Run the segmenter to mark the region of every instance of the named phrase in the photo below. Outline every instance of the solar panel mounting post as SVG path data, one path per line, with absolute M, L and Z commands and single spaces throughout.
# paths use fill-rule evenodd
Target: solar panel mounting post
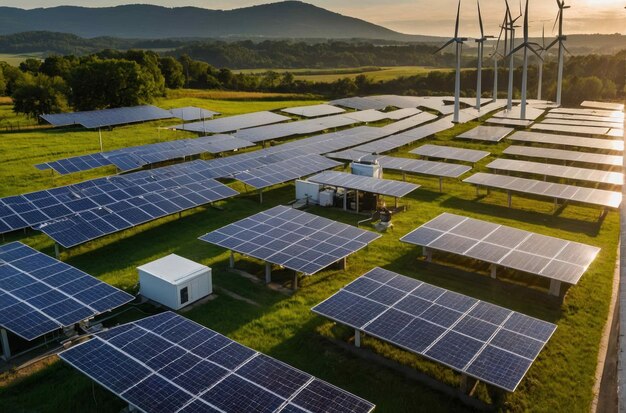
M 491 264 L 490 267 L 490 275 L 492 279 L 496 279 L 497 277 L 497 265 L 493 264 Z
M 229 268 L 234 269 L 235 267 L 235 261 L 234 254 L 233 250 L 230 250 L 229 261 Z
M 99 137 L 100 148 L 100 152 L 103 152 L 103 143 L 101 131 L 101 130 L 100 126 L 98 129 Z
M 549 294 L 555 296 L 560 296 L 561 285 L 561 281 L 555 279 L 551 279 L 550 282 Z
M 270 262 L 266 262 L 265 265 L 265 280 L 266 284 L 272 283 L 271 282 L 272 265 Z
M 432 251 L 428 248 L 425 245 L 423 248 L 423 256 L 425 256 L 427 262 L 432 262 Z
M 60 259 L 60 251 L 59 244 L 55 242 L 54 245 L 55 257 L 56 259 Z
M 360 330 L 356 329 L 355 328 L 354 343 L 355 347 L 360 348 L 361 346 L 361 334 Z
M 2 328 L 1 330 L 0 328 L 0 340 L 2 344 L 2 350 L 3 358 L 6 362 L 7 361 L 11 358 L 11 354 L 10 347 L 7 334 L 6 329 Z

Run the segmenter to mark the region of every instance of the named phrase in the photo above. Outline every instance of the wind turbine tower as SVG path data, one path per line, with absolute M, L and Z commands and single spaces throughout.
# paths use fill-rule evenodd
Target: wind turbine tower
M 520 5 L 520 15 L 513 20 L 508 1 L 509 0 L 505 0 L 507 16 L 507 23 L 506 27 L 507 33 L 510 32 L 509 46 L 509 50 L 513 50 L 515 46 L 515 29 L 520 26 L 515 25 L 516 21 L 522 16 L 521 9 L 521 2 Z M 514 56 L 511 52 L 508 56 L 509 56 L 509 74 L 508 89 L 508 93 L 507 112 L 512 110 L 513 93 L 514 71 Z
M 564 65 L 564 52 L 567 50 L 564 44 L 568 37 L 563 34 L 563 26 L 564 10 L 572 6 L 565 6 L 565 0 L 556 0 L 559 10 L 555 22 L 555 26 L 558 22 L 559 28 L 559 33 L 557 38 L 548 46 L 546 50 L 549 49 L 558 43 L 559 44 L 558 59 L 558 68 L 557 89 L 556 104 L 560 107 L 562 100 L 563 67 Z
M 543 56 L 546 50 L 545 35 L 545 24 L 542 30 L 542 44 L 540 48 L 540 57 L 538 65 L 538 84 L 537 99 L 542 101 L 542 92 L 543 72 L 543 67 L 544 63 L 543 60 Z
M 498 63 L 499 59 L 504 57 L 507 53 L 508 36 L 508 31 L 506 31 L 507 19 L 507 15 L 505 12 L 505 16 L 501 26 L 501 30 L 499 35 L 495 46 L 491 56 L 494 62 L 493 89 L 492 96 L 494 103 L 498 98 Z M 499 53 L 499 47 L 503 32 L 505 33 L 504 51 L 504 55 Z
M 456 54 L 455 98 L 453 121 L 455 123 L 459 123 L 460 113 L 460 84 L 462 44 L 469 39 L 459 37 L 460 14 L 461 0 L 459 0 L 458 5 L 454 37 L 447 42 L 434 53 L 437 53 L 455 42 Z
M 480 31 L 480 38 L 475 40 L 478 45 L 478 52 L 477 75 L 476 100 L 476 109 L 480 111 L 481 106 L 482 84 L 482 66 L 484 50 L 484 43 L 489 39 L 494 38 L 494 36 L 485 36 L 481 11 L 480 5 L 480 1 L 477 0 Z

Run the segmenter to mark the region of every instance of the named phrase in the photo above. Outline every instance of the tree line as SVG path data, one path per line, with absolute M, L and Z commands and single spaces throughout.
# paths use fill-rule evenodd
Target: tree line
M 72 110 L 88 110 L 147 104 L 166 94 L 167 89 L 189 88 L 312 94 L 329 98 L 376 94 L 427 95 L 449 95 L 453 93 L 455 74 L 451 71 L 436 71 L 384 81 L 374 81 L 364 73 L 353 78 L 345 77 L 332 82 L 314 82 L 296 79 L 293 73 L 268 70 L 262 74 L 236 73 L 226 68 L 219 68 L 185 54 L 178 57 L 160 55 L 152 51 L 136 50 L 123 51 L 105 50 L 86 56 L 51 56 L 42 61 L 28 58 L 16 68 L 0 61 L 0 94 L 13 97 L 14 111 L 35 118 L 44 113 L 56 113 Z M 566 59 L 563 99 L 564 105 L 577 105 L 585 99 L 623 99 L 626 93 L 626 50 L 612 56 L 603 55 L 575 56 Z M 544 98 L 555 99 L 557 62 L 550 60 L 544 64 L 543 88 Z M 466 96 L 475 96 L 476 70 L 465 69 L 462 73 L 462 93 Z M 531 62 L 529 69 L 529 97 L 535 97 L 538 79 L 537 62 Z M 494 72 L 487 67 L 483 72 L 484 96 L 490 96 Z M 508 81 L 508 73 L 502 64 L 499 74 L 499 92 L 504 97 Z M 521 67 L 514 71 L 515 94 L 518 98 L 521 81 Z

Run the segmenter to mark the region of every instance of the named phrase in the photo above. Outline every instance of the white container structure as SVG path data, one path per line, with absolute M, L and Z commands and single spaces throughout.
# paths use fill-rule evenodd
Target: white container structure
M 137 268 L 139 274 L 140 288 L 140 295 L 175 310 L 180 309 L 212 293 L 212 270 L 208 267 L 174 254 L 171 254 Z

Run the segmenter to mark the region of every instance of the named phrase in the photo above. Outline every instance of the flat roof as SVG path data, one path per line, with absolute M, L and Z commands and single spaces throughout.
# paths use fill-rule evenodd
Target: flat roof
M 148 273 L 154 276 L 174 284 L 194 275 L 207 270 L 207 266 L 200 264 L 175 254 L 171 254 L 138 267 L 138 270 Z

